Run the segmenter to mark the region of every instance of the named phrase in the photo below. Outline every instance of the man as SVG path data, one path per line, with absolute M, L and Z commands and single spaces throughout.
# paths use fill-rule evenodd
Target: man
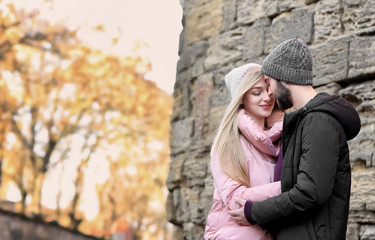
M 254 203 L 240 199 L 236 201 L 243 207 L 229 212 L 239 224 L 257 224 L 273 233 L 278 240 L 329 239 L 336 240 L 345 239 L 349 207 L 351 178 L 351 171 L 347 141 L 353 138 L 358 134 L 361 125 L 358 114 L 351 104 L 342 98 L 324 93 L 317 93 L 312 86 L 312 60 L 310 52 L 306 43 L 299 39 L 294 38 L 284 41 L 279 45 L 268 55 L 263 64 L 262 71 L 269 86 L 269 90 L 276 99 L 280 109 L 284 110 L 293 106 L 297 110 L 285 114 L 284 119 L 282 141 L 283 147 L 282 151 L 283 157 L 278 161 L 283 161 L 282 165 L 281 180 L 282 194 L 263 201 Z

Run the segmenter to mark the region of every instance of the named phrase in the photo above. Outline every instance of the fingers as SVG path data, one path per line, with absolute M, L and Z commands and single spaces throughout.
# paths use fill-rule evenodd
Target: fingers
M 231 210 L 227 212 L 233 217 L 231 218 L 238 217 L 240 214 L 241 216 L 241 214 L 243 210 L 243 208 L 238 208 L 240 209 Z
M 244 215 L 243 212 L 243 208 L 238 209 L 229 211 L 228 211 L 231 216 L 232 220 L 234 220 L 237 224 L 242 225 L 251 225 L 247 220 Z
M 244 206 L 246 202 L 246 200 L 238 198 L 234 198 L 235 202 L 239 204 L 241 207 L 237 209 L 231 210 L 228 211 L 228 212 L 231 216 L 231 217 L 237 224 L 244 225 L 251 225 L 247 220 L 244 214 Z
M 246 201 L 246 200 L 238 198 L 236 198 L 234 199 L 236 203 L 237 203 L 241 206 L 243 207 L 245 205 Z

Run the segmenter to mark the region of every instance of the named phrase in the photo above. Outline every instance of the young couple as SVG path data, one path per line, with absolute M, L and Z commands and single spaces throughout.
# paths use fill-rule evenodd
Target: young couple
M 317 93 L 312 86 L 312 59 L 307 44 L 300 39 L 292 38 L 281 43 L 265 59 L 262 66 L 250 63 L 234 69 L 225 76 L 225 82 L 230 91 L 232 99 L 222 120 L 212 147 L 211 156 L 211 165 L 215 189 L 212 208 L 206 220 L 205 239 L 244 240 L 275 239 L 279 240 L 330 239 L 334 240 L 345 239 L 349 207 L 351 176 L 349 153 L 347 142 L 358 134 L 361 124 L 356 110 L 345 99 L 325 93 Z M 296 110 L 285 114 L 281 111 L 292 107 Z

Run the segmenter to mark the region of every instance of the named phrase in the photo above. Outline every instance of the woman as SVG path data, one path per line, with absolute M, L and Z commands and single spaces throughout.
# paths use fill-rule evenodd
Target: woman
M 227 211 L 238 207 L 234 200 L 236 197 L 256 202 L 280 194 L 281 189 L 280 182 L 274 182 L 275 159 L 280 149 L 280 140 L 282 125 L 282 112 L 274 110 L 275 101 L 268 93 L 268 85 L 264 80 L 260 65 L 250 63 L 234 69 L 225 76 L 225 82 L 231 93 L 232 98 L 214 140 L 211 152 L 211 168 L 214 179 L 215 192 L 213 198 L 213 205 L 206 220 L 206 227 L 204 236 L 205 240 L 219 239 L 228 240 L 241 239 L 250 239 L 254 240 L 263 239 L 272 239 L 270 234 L 256 225 L 243 226 L 234 222 Z

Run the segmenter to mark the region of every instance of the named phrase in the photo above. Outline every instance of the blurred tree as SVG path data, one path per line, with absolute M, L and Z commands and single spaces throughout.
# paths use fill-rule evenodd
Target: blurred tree
M 17 186 L 21 196 L 22 212 L 26 214 L 32 212 L 44 217 L 42 202 L 43 185 L 48 174 L 53 175 L 60 169 L 60 174 L 68 174 L 75 189 L 70 206 L 65 214 L 69 219 L 69 227 L 76 230 L 85 219 L 79 209 L 81 194 L 86 185 L 88 167 L 94 159 L 100 156 L 100 161 L 108 162 L 109 174 L 104 183 L 97 183 L 97 188 L 100 211 L 96 219 L 96 225 L 108 230 L 117 219 L 125 219 L 132 224 L 137 235 L 141 237 L 143 229 L 163 229 L 166 222 L 164 214 L 165 182 L 169 161 L 168 137 L 172 98 L 161 90 L 152 82 L 144 80 L 144 74 L 150 70 L 150 63 L 137 56 L 120 58 L 83 45 L 76 36 L 75 32 L 61 26 L 51 25 L 47 22 L 38 18 L 37 12 L 28 13 L 14 8 L 13 3 L 1 7 L 2 11 L 7 10 L 7 14 L 0 14 L 0 160 L 2 165 L 3 187 L 11 182 Z M 56 220 L 60 219 L 62 212 L 59 199 L 67 184 L 60 182 L 60 188 L 56 197 Z M 89 229 L 80 229 L 88 234 Z

